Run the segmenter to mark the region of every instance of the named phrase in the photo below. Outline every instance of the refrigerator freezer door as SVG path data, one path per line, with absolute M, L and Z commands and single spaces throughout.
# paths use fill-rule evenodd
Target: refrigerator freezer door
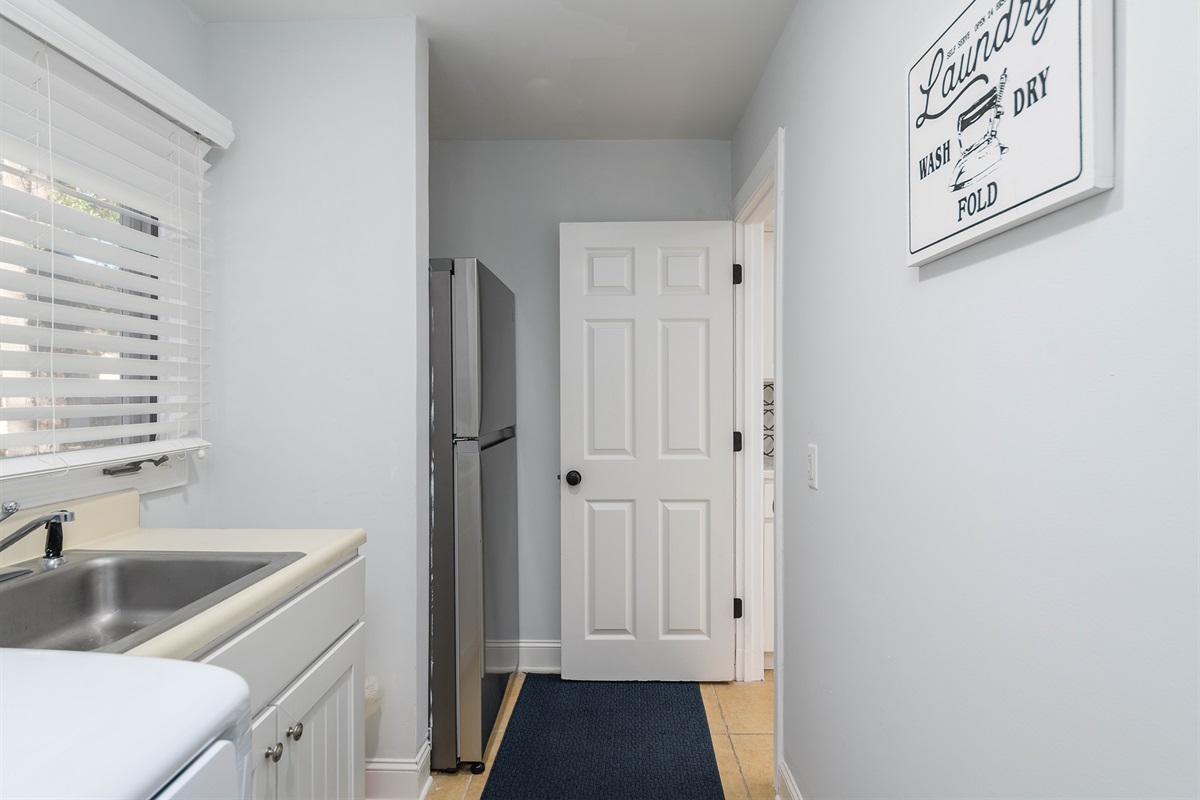
M 515 302 L 513 294 L 495 275 L 476 259 L 454 259 L 453 288 L 453 325 L 455 436 L 462 438 L 473 438 L 516 425 L 515 322 Z
M 480 436 L 516 425 L 515 299 L 513 294 L 504 283 L 482 264 L 478 264 L 478 286 L 480 301 L 481 364 L 480 369 L 481 397 Z
M 452 334 L 454 390 L 454 435 L 458 438 L 475 438 L 480 434 L 481 377 L 479 294 L 477 261 L 473 259 L 455 259 L 453 277 L 453 330 Z

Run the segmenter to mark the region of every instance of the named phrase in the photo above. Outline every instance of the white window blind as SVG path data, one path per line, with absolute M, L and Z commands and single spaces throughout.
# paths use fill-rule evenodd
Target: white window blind
M 197 449 L 206 445 L 201 429 L 204 362 L 201 267 L 206 146 L 200 139 L 8 21 L 0 17 L 0 479 Z

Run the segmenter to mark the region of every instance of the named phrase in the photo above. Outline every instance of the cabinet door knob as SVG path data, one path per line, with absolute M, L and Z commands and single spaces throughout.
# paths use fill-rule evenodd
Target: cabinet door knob
M 298 722 L 296 725 L 287 729 L 286 736 L 294 741 L 300 741 L 303 734 L 304 728 L 303 724 Z
M 279 762 L 283 753 L 283 745 L 281 742 L 277 742 L 276 744 L 266 749 L 265 756 L 273 762 Z

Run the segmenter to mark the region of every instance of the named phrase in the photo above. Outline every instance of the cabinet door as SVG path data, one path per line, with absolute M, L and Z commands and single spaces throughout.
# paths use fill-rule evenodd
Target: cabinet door
M 360 800 L 364 797 L 363 664 L 363 624 L 358 623 L 294 682 L 275 702 L 280 739 L 284 744 L 284 755 L 278 766 L 278 797 L 285 800 L 333 799 Z
M 252 723 L 252 734 L 253 796 L 254 800 L 276 800 L 277 766 L 270 756 L 269 751 L 282 741 L 277 729 L 277 714 L 275 706 L 267 706 Z

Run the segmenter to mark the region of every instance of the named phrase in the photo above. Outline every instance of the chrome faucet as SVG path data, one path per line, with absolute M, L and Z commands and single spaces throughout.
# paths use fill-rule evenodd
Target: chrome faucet
M 4 550 L 22 539 L 27 535 L 40 527 L 45 526 L 47 533 L 44 556 L 41 562 L 42 568 L 53 568 L 65 563 L 66 559 L 62 556 L 63 542 L 63 523 L 74 521 L 75 513 L 67 510 L 59 511 L 44 515 L 29 522 L 12 534 L 0 541 L 0 551 Z

